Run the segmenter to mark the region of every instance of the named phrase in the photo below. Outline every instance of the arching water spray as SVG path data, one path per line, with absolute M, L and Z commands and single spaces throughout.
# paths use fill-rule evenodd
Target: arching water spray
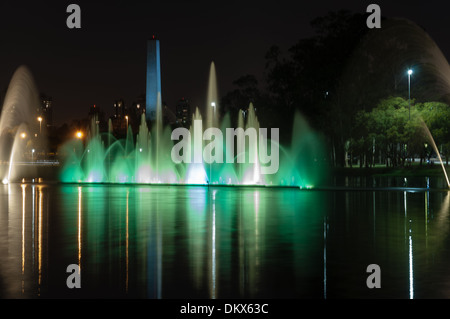
M 33 145 L 39 146 L 42 151 L 45 140 L 38 130 L 37 111 L 40 103 L 37 89 L 32 75 L 27 67 L 21 66 L 15 71 L 10 82 L 4 101 L 0 118 L 0 162 L 8 163 L 5 171 L 5 165 L 0 166 L 0 177 L 3 183 L 10 183 L 12 178 L 12 173 L 20 175 L 21 172 L 13 172 L 14 161 L 18 157 L 13 153 L 17 152 L 23 154 L 26 152 L 25 147 L 26 143 L 22 143 L 23 136 L 18 133 L 25 131 L 38 131 L 38 137 L 32 140 Z
M 422 121 L 423 126 L 426 133 L 430 140 L 430 142 L 439 159 L 444 175 L 446 179 L 448 189 L 449 187 L 450 189 L 450 184 L 448 176 L 446 171 L 441 157 L 438 149 L 430 131 L 429 130 L 426 124 Z

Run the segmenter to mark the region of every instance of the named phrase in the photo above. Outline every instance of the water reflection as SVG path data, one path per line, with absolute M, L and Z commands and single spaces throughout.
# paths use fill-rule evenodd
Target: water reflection
M 42 286 L 47 276 L 46 272 L 48 251 L 46 250 L 47 236 L 44 228 L 47 222 L 48 211 L 44 206 L 45 186 L 40 186 L 21 184 L 15 185 L 4 185 L 0 190 L 0 254 L 3 258 L 0 262 L 0 285 L 1 289 L 0 296 L 17 298 L 30 292 L 35 296 L 40 296 Z
M 44 185 L 36 184 L 12 184 L 0 187 L 0 270 L 1 296 L 9 298 L 66 297 L 213 298 L 258 297 L 281 298 L 390 297 L 399 298 L 450 297 L 450 281 L 447 277 L 449 216 L 450 194 L 439 191 L 411 192 L 361 191 L 301 191 L 293 189 L 180 187 Z M 379 264 L 382 271 L 382 289 L 371 290 L 366 287 L 366 266 L 373 263 Z M 82 288 L 73 292 L 66 287 L 67 265 L 79 264 Z

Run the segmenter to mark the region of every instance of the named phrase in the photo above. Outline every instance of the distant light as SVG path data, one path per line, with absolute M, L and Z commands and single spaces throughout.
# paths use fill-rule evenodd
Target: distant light
M 35 149 L 32 149 L 32 153 L 35 153 Z
M 25 134 L 27 133 L 21 133 L 20 136 L 22 139 L 25 139 L 27 135 Z
M 8 179 L 6 178 L 5 177 L 2 181 L 3 184 L 5 185 L 9 183 Z
M 408 71 L 408 75 L 411 75 L 413 72 L 410 68 Z
M 212 102 L 211 105 L 212 107 L 216 107 L 216 106 L 215 102 Z
M 76 132 L 76 138 L 81 139 L 83 137 L 83 133 L 81 131 L 77 131 L 79 132 Z
M 40 122 L 42 122 L 43 118 L 40 116 L 36 119 Z

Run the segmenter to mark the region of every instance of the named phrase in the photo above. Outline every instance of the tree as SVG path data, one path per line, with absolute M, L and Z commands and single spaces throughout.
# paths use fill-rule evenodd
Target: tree
M 439 145 L 444 145 L 450 141 L 450 106 L 440 102 L 430 102 L 413 104 L 410 110 L 408 100 L 400 97 L 391 97 L 386 99 L 382 99 L 377 106 L 370 111 L 358 111 L 350 140 L 352 152 L 361 159 L 365 159 L 366 167 L 370 161 L 370 149 L 374 146 L 384 163 L 388 166 L 406 166 L 408 158 L 419 157 L 421 165 L 425 158 L 431 156 L 431 144 L 433 140 Z M 428 135 L 425 126 L 429 128 L 432 136 Z M 375 141 L 372 146 L 371 141 Z
M 260 103 L 260 93 L 258 87 L 258 82 L 255 76 L 251 75 L 244 75 L 237 79 L 233 83 L 237 88 L 232 91 L 227 93 L 222 99 L 221 108 L 222 115 L 229 112 L 234 116 L 241 110 L 247 110 L 250 103 L 257 105 Z
M 269 94 L 272 99 L 272 109 L 282 110 L 283 114 L 288 117 L 298 110 L 307 118 L 312 127 L 325 133 L 329 140 L 330 148 L 336 150 L 336 157 L 332 161 L 343 166 L 344 156 L 344 144 L 349 136 L 350 122 L 349 113 L 356 113 L 350 106 L 342 103 L 341 95 L 339 91 L 340 81 L 351 54 L 367 31 L 364 14 L 352 14 L 347 11 L 331 12 L 310 22 L 315 32 L 314 36 L 306 39 L 302 39 L 289 49 L 289 58 L 283 57 L 279 47 L 273 46 L 266 55 L 266 74 Z

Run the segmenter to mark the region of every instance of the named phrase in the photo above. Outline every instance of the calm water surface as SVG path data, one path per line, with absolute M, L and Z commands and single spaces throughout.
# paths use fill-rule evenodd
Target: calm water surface
M 45 184 L 13 184 L 0 186 L 0 298 L 11 298 L 276 298 L 450 298 L 450 277 L 447 270 L 450 264 L 449 216 L 450 194 L 445 191 L 335 191 L 259 188 L 140 186 L 104 186 Z M 67 267 L 70 263 L 80 265 L 81 289 L 70 289 L 66 287 Z M 377 263 L 381 269 L 381 289 L 368 289 L 366 267 Z

